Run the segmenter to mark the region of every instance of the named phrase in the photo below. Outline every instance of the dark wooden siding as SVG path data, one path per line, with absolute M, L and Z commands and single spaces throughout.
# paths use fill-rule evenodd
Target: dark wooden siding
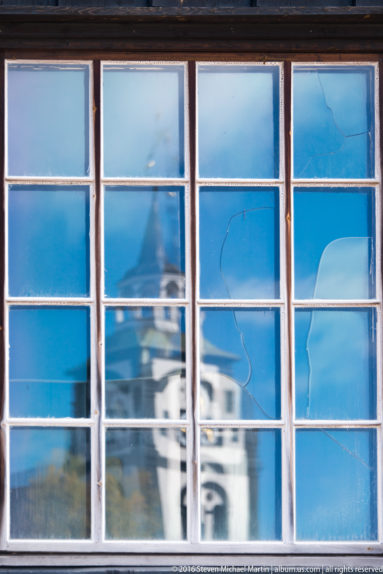
M 93 7 L 103 7 L 107 8 L 118 7 L 174 7 L 185 8 L 189 7 L 212 8 L 241 8 L 245 7 L 249 8 L 266 7 L 308 7 L 306 8 L 319 7 L 383 6 L 383 0 L 81 0 L 83 1 L 70 0 L 0 0 L 0 6 L 27 7 L 41 7 L 45 6 L 56 7 L 72 7 L 76 8 Z

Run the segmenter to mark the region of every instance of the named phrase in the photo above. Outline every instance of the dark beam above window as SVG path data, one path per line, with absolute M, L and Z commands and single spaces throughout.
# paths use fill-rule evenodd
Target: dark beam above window
M 359 14 L 360 10 L 383 9 L 383 0 L 86 0 L 80 1 L 68 0 L 0 0 L 0 14 L 53 14 L 114 15 L 119 16 L 141 14 L 154 15 L 160 11 L 161 14 L 225 15 L 232 14 L 300 14 Z
M 301 8 L 243 7 L 239 8 L 157 7 L 105 7 L 46 6 L 42 7 L 0 6 L 0 49 L 6 50 L 6 58 L 28 53 L 28 57 L 34 57 L 39 54 L 70 53 L 88 50 L 101 54 L 109 50 L 123 55 L 126 51 L 156 53 L 237 53 L 239 57 L 252 57 L 257 53 L 266 59 L 275 58 L 275 54 L 302 53 L 332 53 L 353 52 L 361 54 L 383 53 L 383 4 L 373 7 L 354 7 Z
M 383 0 L 111 0 L 38 0 L 2 0 L 0 4 L 0 49 L 5 50 L 5 56 L 37 57 L 55 56 L 90 51 L 101 57 L 109 50 L 122 57 L 128 52 L 185 54 L 226 53 L 238 54 L 238 58 L 252 58 L 256 54 L 270 60 L 281 54 L 298 53 L 324 53 L 336 55 L 343 52 L 365 54 L 383 54 Z
M 174 7 L 185 8 L 189 7 L 212 8 L 232 8 L 249 7 L 254 8 L 271 7 L 275 8 L 290 7 L 324 8 L 329 7 L 376 6 L 382 6 L 382 0 L 85 0 L 81 1 L 71 0 L 1 0 L 0 6 L 27 7 L 69 7 L 73 9 L 89 7 L 97 8 L 134 7 Z

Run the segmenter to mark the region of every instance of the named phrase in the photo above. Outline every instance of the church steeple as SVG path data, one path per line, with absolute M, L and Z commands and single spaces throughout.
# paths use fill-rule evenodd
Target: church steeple
M 163 235 L 163 227 L 166 222 L 162 221 L 160 209 L 160 193 L 157 189 L 153 188 L 151 205 L 142 240 L 140 252 L 137 260 L 137 264 L 127 272 L 119 283 L 120 297 L 177 297 L 182 291 L 184 284 L 184 273 L 175 265 L 169 262 Z
M 159 272 L 163 271 L 167 262 L 161 227 L 159 207 L 158 193 L 156 189 L 153 194 L 153 198 L 141 248 L 141 250 L 136 269 L 139 269 L 141 273 L 145 269 L 151 272 L 156 269 Z

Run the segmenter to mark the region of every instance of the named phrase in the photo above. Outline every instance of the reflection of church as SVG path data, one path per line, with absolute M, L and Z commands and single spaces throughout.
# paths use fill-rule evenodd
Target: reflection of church
M 113 325 L 105 346 L 106 381 L 105 385 L 106 417 L 111 418 L 181 419 L 186 417 L 184 310 L 178 306 L 158 307 L 120 308 L 107 311 Z M 184 429 L 156 428 L 144 431 L 138 428 L 110 432 L 107 442 L 107 471 L 119 477 L 125 497 L 130 496 L 133 482 L 144 499 L 147 494 L 147 476 L 140 471 L 150 472 L 150 487 L 161 508 L 146 509 L 156 515 L 156 528 L 153 537 L 169 539 L 180 539 L 186 536 L 186 437 Z M 250 514 L 255 515 L 254 480 L 250 483 L 245 433 L 237 429 L 206 429 L 201 434 L 201 515 L 203 540 L 228 539 L 244 540 L 255 535 Z M 175 265 L 169 262 L 162 237 L 158 198 L 155 192 L 137 265 L 126 273 L 119 285 L 121 297 L 149 297 L 168 298 L 184 297 L 184 273 Z M 237 357 L 203 339 L 202 344 L 201 385 L 200 390 L 201 418 L 208 420 L 239 419 L 241 407 L 241 390 L 227 374 Z M 121 538 L 131 536 L 131 532 L 121 532 Z M 249 458 L 256 457 L 252 451 Z

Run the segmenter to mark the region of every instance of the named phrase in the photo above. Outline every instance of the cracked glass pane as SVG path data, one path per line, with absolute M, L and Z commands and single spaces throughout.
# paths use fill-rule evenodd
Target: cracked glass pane
M 238 541 L 255 540 L 279 540 L 281 536 L 281 438 L 279 430 L 271 430 L 202 428 L 200 447 L 201 466 L 200 485 L 201 509 L 201 537 L 203 541 L 218 540 Z
M 199 176 L 203 177 L 226 178 L 277 178 L 279 173 L 279 68 L 275 66 L 212 66 L 205 65 L 199 66 L 198 83 Z
M 106 310 L 105 317 L 105 374 L 106 384 L 105 388 L 106 416 L 112 418 L 147 418 L 178 419 L 186 417 L 185 360 L 185 324 L 184 309 L 177 307 L 122 307 Z
M 376 460 L 377 454 L 376 431 L 372 429 L 336 429 L 325 428 L 312 430 L 296 430 L 296 494 L 297 540 L 325 540 L 332 541 L 377 540 L 377 475 Z
M 182 177 L 184 173 L 184 68 L 180 66 L 128 65 L 104 66 L 103 79 L 103 133 L 104 155 L 104 173 L 106 177 Z
M 10 348 L 9 377 L 9 408 L 11 417 L 89 417 L 90 341 L 90 325 L 89 308 L 53 307 L 12 307 L 9 316 L 9 344 Z
M 295 67 L 294 72 L 294 177 L 299 178 L 363 178 L 374 177 L 374 68 L 370 66 L 332 66 L 320 67 Z
M 279 204 L 278 189 L 250 188 L 235 188 L 229 187 L 221 188 L 201 187 L 199 201 L 200 217 L 200 291 L 203 298 L 249 299 L 256 298 L 270 299 L 279 297 Z
M 8 211 L 9 217 L 9 292 L 11 296 L 88 296 L 89 289 L 89 188 L 74 186 L 43 186 L 11 185 L 9 189 Z
M 376 313 L 374 309 L 312 309 L 295 311 L 295 379 L 296 417 L 307 419 L 374 419 L 376 415 Z
M 108 429 L 106 435 L 106 539 L 157 540 L 181 540 L 186 538 L 187 508 L 186 477 L 186 431 L 182 428 L 159 428 L 153 429 L 129 428 L 124 429 Z
M 302 188 L 294 190 L 294 238 L 295 296 L 299 299 L 366 299 L 375 297 L 375 197 L 373 188 Z
M 179 187 L 136 187 L 110 186 L 105 188 L 105 292 L 108 297 L 141 298 L 147 297 L 156 298 L 181 298 L 185 296 L 185 258 L 184 235 L 184 189 Z
M 10 498 L 11 502 L 10 525 L 12 538 L 41 539 L 84 539 L 90 537 L 90 429 L 48 428 L 27 428 L 23 427 L 10 429 Z
M 202 419 L 212 420 L 217 419 L 235 420 L 246 419 L 276 419 L 280 417 L 280 322 L 279 309 L 210 309 L 204 308 L 201 313 L 200 319 L 201 325 L 200 404 L 200 415 Z
M 8 174 L 14 176 L 50 176 L 83 177 L 89 175 L 89 69 L 88 65 L 60 64 L 15 64 L 8 65 Z

